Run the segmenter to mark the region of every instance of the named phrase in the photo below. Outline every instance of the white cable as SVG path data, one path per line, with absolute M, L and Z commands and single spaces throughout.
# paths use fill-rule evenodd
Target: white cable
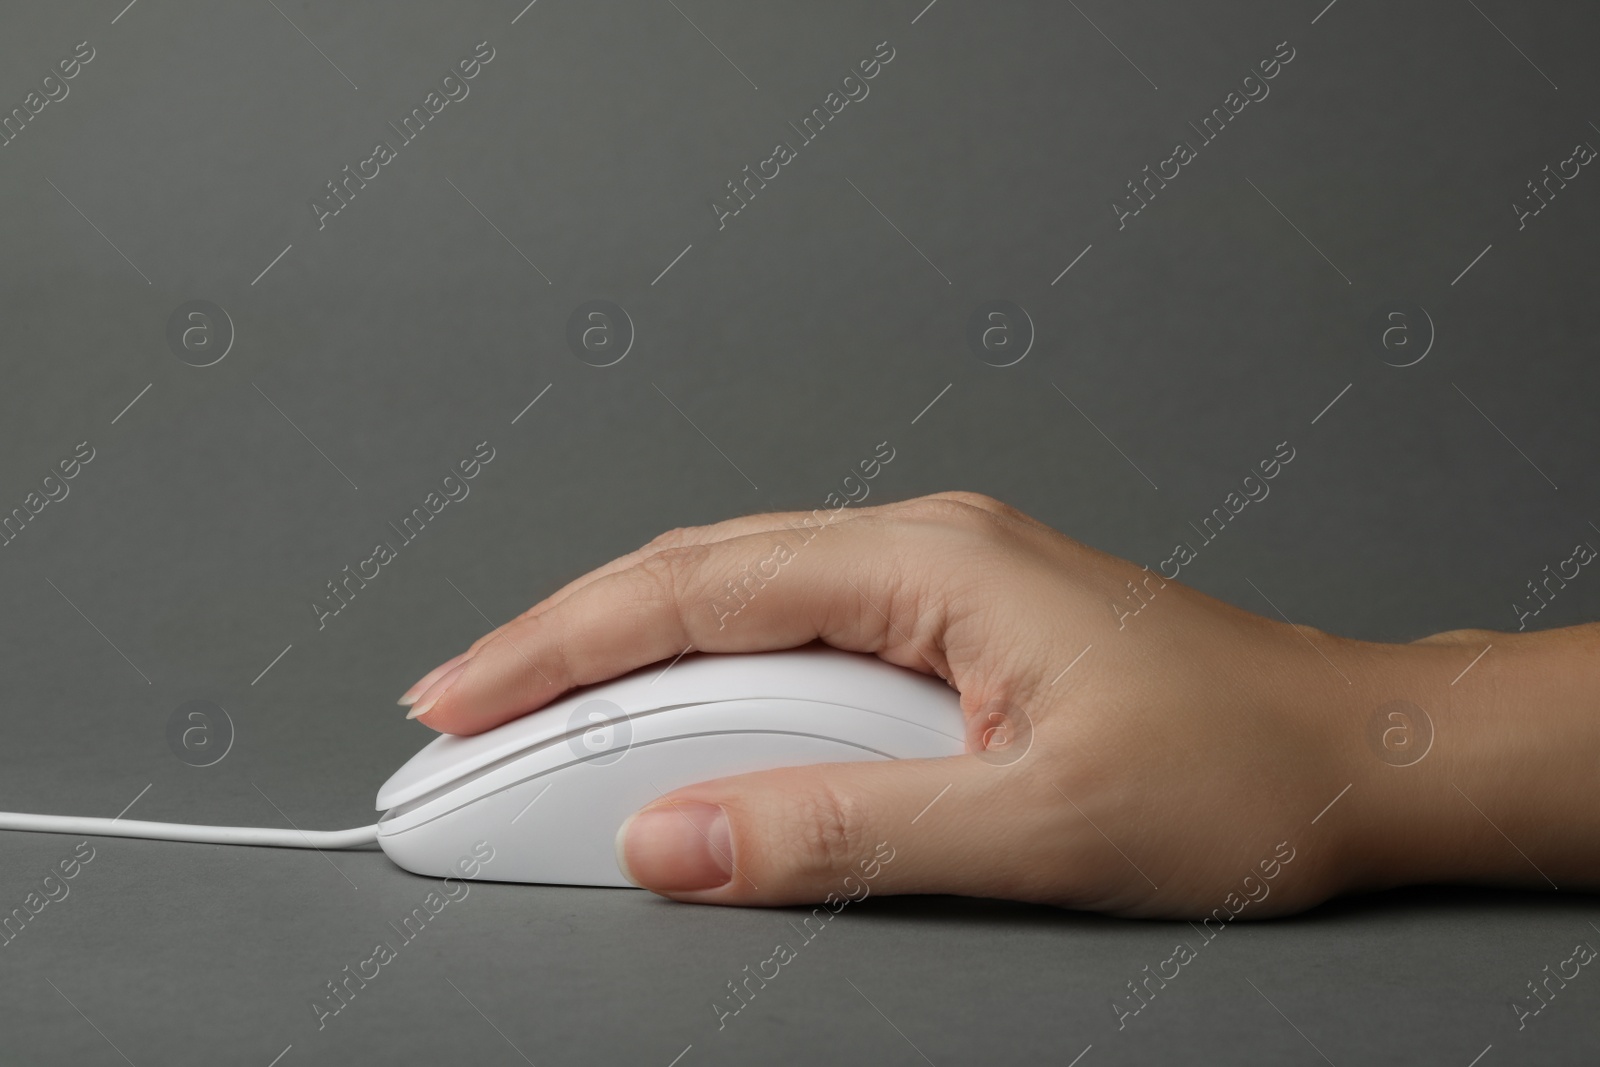
M 138 838 L 190 842 L 324 849 L 343 849 L 376 842 L 378 829 L 375 825 L 336 831 L 304 831 L 288 829 L 196 825 L 103 818 L 61 816 L 0 812 L 0 830 L 9 830 Z

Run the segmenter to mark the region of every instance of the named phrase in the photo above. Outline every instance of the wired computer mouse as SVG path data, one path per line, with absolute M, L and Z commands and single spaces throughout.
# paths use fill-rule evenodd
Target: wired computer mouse
M 809 764 L 958 755 L 965 750 L 965 724 L 958 695 L 941 681 L 870 657 L 816 645 L 794 650 L 748 654 L 697 654 L 573 692 L 532 713 L 475 736 L 438 736 L 404 765 L 378 790 L 376 806 L 384 812 L 377 825 L 334 831 L 203 825 L 0 812 L 0 829 L 319 849 L 353 848 L 376 842 L 396 864 L 417 874 L 517 882 L 625 887 L 613 845 L 620 827 L 632 813 L 677 788 L 731 775 Z

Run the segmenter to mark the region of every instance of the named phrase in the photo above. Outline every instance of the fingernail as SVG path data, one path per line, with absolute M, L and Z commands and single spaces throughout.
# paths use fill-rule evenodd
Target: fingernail
M 427 713 L 445 694 L 454 684 L 470 664 L 464 662 L 451 669 L 436 681 L 430 688 L 426 690 L 407 714 L 407 719 L 415 719 Z
M 456 655 L 428 672 L 404 693 L 397 703 L 404 707 L 414 704 L 423 693 L 442 675 L 468 658 L 473 654 L 469 651 Z
M 636 886 L 660 892 L 682 892 L 711 889 L 729 883 L 733 866 L 731 838 L 727 816 L 720 806 L 696 802 L 670 802 L 639 811 L 620 827 L 616 840 L 616 855 L 622 874 Z

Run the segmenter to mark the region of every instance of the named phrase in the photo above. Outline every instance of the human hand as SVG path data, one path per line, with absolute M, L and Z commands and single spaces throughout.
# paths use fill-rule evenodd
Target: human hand
M 1042 902 L 1132 916 L 1273 915 L 1306 907 L 1345 890 L 1447 879 L 1543 885 L 1549 872 L 1593 880 L 1595 872 L 1531 809 L 1519 808 L 1493 757 L 1505 745 L 1492 702 L 1457 701 L 1435 760 L 1400 768 L 1373 749 L 1374 712 L 1396 698 L 1436 707 L 1453 676 L 1483 642 L 1469 632 L 1402 646 L 1360 643 L 1253 615 L 1074 541 L 998 502 L 975 494 L 950 493 L 845 513 L 820 527 L 804 513 L 769 513 L 671 532 L 571 583 L 424 677 L 402 699 L 426 725 L 446 733 L 474 734 L 537 709 L 563 693 L 693 649 L 716 653 L 776 650 L 819 640 L 943 678 L 958 690 L 969 725 L 968 754 L 949 758 L 808 766 L 737 776 L 683 788 L 646 807 L 623 828 L 618 850 L 633 881 L 679 901 L 770 906 L 822 900 L 884 841 L 895 851 L 872 885 L 877 893 L 950 893 Z M 787 545 L 780 572 L 731 611 L 727 582 Z M 1476 684 L 1502 685 L 1511 663 L 1539 655 L 1529 646 L 1478 666 Z M 1512 834 L 1542 862 L 1512 854 L 1497 834 Z M 1591 804 L 1581 827 L 1595 841 L 1600 804 Z

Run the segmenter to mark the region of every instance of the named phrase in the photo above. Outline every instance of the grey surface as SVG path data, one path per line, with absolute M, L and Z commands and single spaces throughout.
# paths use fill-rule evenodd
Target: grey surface
M 880 440 L 898 449 L 871 500 L 965 487 L 995 494 L 1095 546 L 1153 566 L 1281 440 L 1297 460 L 1182 577 L 1247 609 L 1269 612 L 1252 581 L 1296 622 L 1396 641 L 1451 627 L 1515 628 L 1524 584 L 1597 532 L 1595 316 L 1600 177 L 1587 168 L 1521 231 L 1509 203 L 1581 139 L 1598 144 L 1593 5 L 1299 0 L 1074 5 L 625 3 L 239 3 L 112 0 L 88 5 L 7 4 L 0 18 L 0 106 L 10 109 L 81 39 L 97 56 L 0 156 L 0 508 L 12 508 L 85 439 L 96 457 L 0 556 L 0 644 L 9 708 L 0 759 L 1 809 L 158 819 L 332 828 L 367 823 L 376 786 L 429 737 L 391 703 L 418 674 L 567 580 L 671 526 L 822 501 Z M 103 840 L 65 898 L 0 951 L 0 1061 L 7 1063 L 564 1063 L 1039 1062 L 1078 1063 L 1593 1063 L 1600 979 L 1585 973 L 1520 1033 L 1508 1002 L 1600 919 L 1593 897 L 1420 890 L 1340 902 L 1295 919 L 1233 927 L 1121 1033 L 1108 1003 L 1188 929 L 959 899 L 871 900 L 850 909 L 720 1033 L 709 1003 L 788 932 L 793 913 L 689 908 L 622 891 L 476 885 L 320 1032 L 308 1004 L 430 888 L 373 852 L 334 855 Z M 321 631 L 308 603 L 484 439 L 498 451 L 470 491 Z M 1119 232 L 1108 203 L 1285 39 L 1297 57 L 1149 207 Z M 320 232 L 306 203 L 484 39 L 495 60 Z M 885 39 L 895 60 L 720 233 L 707 203 Z M 600 297 L 626 308 L 638 338 L 620 364 L 586 366 L 564 342 L 571 310 Z M 1015 367 L 988 367 L 966 347 L 968 316 L 995 298 L 1025 307 L 1038 340 Z M 167 346 L 168 315 L 196 298 L 225 307 L 237 339 L 221 363 L 193 368 Z M 237 738 L 215 766 L 187 767 L 167 747 L 167 720 L 191 699 L 226 707 Z M 0 906 L 19 905 L 73 839 L 11 833 L 0 838 Z M 1426 307 L 1438 338 L 1421 364 L 1386 367 L 1370 322 L 1400 303 Z M 1597 617 L 1600 578 L 1585 574 L 1532 623 L 1543 628 Z

